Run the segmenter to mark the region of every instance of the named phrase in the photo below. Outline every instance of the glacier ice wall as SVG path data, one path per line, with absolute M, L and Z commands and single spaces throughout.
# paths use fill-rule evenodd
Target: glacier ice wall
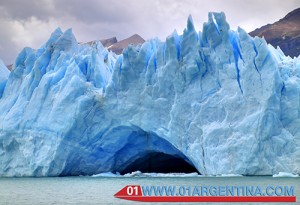
M 58 28 L 38 51 L 27 47 L 20 53 L 8 78 L 1 73 L 4 91 L 0 101 L 0 176 L 49 176 L 91 174 L 110 171 L 120 171 L 136 160 L 150 152 L 157 151 L 183 158 L 195 166 L 201 174 L 222 174 L 271 175 L 280 171 L 300 173 L 300 59 L 287 57 L 279 50 L 267 44 L 264 39 L 250 37 L 241 27 L 236 31 L 231 31 L 223 13 L 209 13 L 208 22 L 204 24 L 202 32 L 196 33 L 191 16 L 182 35 L 178 35 L 176 31 L 163 42 L 157 39 L 150 40 L 139 46 L 130 46 L 119 56 L 107 51 L 99 42 L 92 46 L 78 44 L 71 30 L 63 32 Z

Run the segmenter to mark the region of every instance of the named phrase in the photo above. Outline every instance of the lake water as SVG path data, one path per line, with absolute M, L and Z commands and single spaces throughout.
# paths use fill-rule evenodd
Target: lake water
M 286 204 L 300 204 L 300 178 L 283 178 L 261 177 L 168 177 L 147 178 L 143 177 L 122 177 L 118 178 L 94 177 L 46 177 L 44 178 L 0 178 L 0 204 L 20 204 L 24 205 L 47 204 L 146 204 L 139 202 L 133 202 L 119 199 L 112 196 L 126 185 L 150 185 L 159 186 L 163 185 L 172 186 L 227 186 L 260 186 L 265 187 L 269 185 L 276 186 L 294 186 L 294 194 L 296 195 L 298 203 L 283 203 Z M 163 204 L 161 203 L 145 203 L 148 204 Z M 213 203 L 216 204 L 231 204 L 229 203 Z M 258 203 L 242 203 L 245 204 L 260 204 Z M 281 203 L 272 203 L 275 204 L 283 204 Z M 189 203 L 193 205 L 197 203 Z M 208 203 L 200 203 L 204 205 Z M 264 204 L 271 204 L 269 203 L 261 203 Z

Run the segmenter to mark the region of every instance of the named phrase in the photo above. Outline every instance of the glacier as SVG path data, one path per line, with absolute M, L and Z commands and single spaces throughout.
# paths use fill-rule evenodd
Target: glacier
M 91 175 L 108 172 L 122 172 L 140 160 L 154 153 L 161 153 L 181 159 L 194 166 L 201 175 L 271 175 L 281 172 L 300 174 L 300 58 L 292 58 L 285 56 L 280 49 L 267 44 L 263 38 L 252 38 L 243 29 L 231 30 L 224 13 L 211 12 L 208 16 L 208 22 L 204 23 L 202 32 L 196 32 L 191 15 L 188 19 L 187 27 L 180 36 L 175 30 L 164 42 L 156 38 L 147 41 L 141 45 L 127 47 L 120 56 L 108 51 L 99 41 L 91 45 L 78 43 L 71 29 L 64 32 L 57 28 L 46 43 L 38 49 L 24 48 L 18 56 L 10 73 L 0 62 L 0 176 L 54 176 Z

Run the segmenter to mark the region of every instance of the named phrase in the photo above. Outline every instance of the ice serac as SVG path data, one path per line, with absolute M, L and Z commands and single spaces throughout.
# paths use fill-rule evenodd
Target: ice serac
M 1 98 L 3 91 L 6 85 L 7 79 L 10 71 L 7 68 L 2 60 L 0 58 L 0 98 Z
M 157 39 L 150 40 L 138 46 L 130 46 L 119 56 L 109 51 L 100 44 L 78 45 L 70 29 L 63 33 L 59 28 L 54 32 L 46 44 L 37 50 L 26 48 L 20 53 L 8 78 L 0 103 L 0 176 L 58 176 L 88 174 L 90 175 L 102 172 L 121 172 L 132 166 L 141 166 L 143 160 L 156 153 L 161 153 L 181 159 L 194 166 L 202 174 L 214 175 L 227 174 L 258 175 L 271 175 L 279 172 L 300 173 L 300 58 L 292 59 L 283 55 L 281 51 L 267 44 L 264 39 L 251 37 L 241 28 L 233 32 L 226 21 L 224 13 L 209 13 L 209 21 L 203 25 L 203 32 L 196 32 L 192 18 L 188 18 L 187 27 L 181 36 L 176 31 L 163 42 Z

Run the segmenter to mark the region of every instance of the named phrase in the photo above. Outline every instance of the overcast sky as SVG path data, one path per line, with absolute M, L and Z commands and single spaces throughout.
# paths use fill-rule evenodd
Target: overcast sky
M 157 36 L 163 40 L 176 29 L 181 34 L 186 25 L 186 21 L 189 14 L 193 17 L 195 26 L 197 30 L 202 30 L 203 23 L 207 21 L 207 13 L 210 11 L 224 11 L 231 28 L 236 29 L 238 25 L 249 32 L 268 23 L 272 23 L 283 17 L 289 12 L 300 7 L 300 0 L 191 0 L 82 0 L 0 0 L 0 56 L 6 64 L 11 64 L 23 47 L 27 46 L 35 48 L 39 48 L 49 37 L 56 27 L 60 27 L 64 30 L 71 27 L 76 37 L 79 42 L 84 42 L 116 36 L 119 41 L 136 33 L 140 35 L 145 39 L 149 39 Z

